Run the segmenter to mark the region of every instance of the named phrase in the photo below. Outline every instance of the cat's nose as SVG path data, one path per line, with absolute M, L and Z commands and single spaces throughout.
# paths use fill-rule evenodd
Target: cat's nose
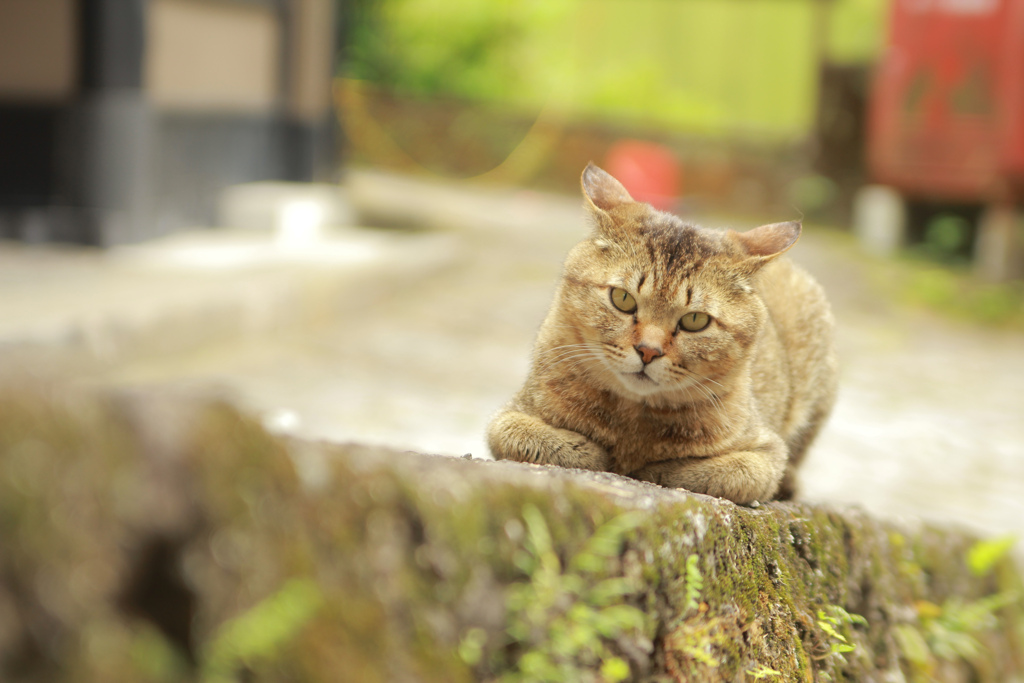
M 634 347 L 640 356 L 644 365 L 648 364 L 665 353 L 660 348 L 648 346 L 644 344 L 639 344 Z

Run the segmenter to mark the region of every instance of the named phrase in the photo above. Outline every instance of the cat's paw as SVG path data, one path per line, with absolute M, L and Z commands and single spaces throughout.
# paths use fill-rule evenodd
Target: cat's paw
M 518 461 L 600 471 L 611 470 L 612 459 L 602 447 L 577 432 L 554 427 L 533 416 L 509 409 L 498 415 L 489 427 L 488 440 L 493 455 L 498 459 L 509 459 Z
M 572 431 L 559 429 L 558 436 L 561 442 L 552 455 L 552 461 L 564 467 L 601 471 L 610 471 L 613 465 L 613 460 L 609 453 L 599 445 L 584 436 Z
M 737 504 L 753 506 L 754 502 L 772 500 L 781 480 L 784 462 L 763 452 L 734 452 L 718 456 L 703 458 L 683 458 L 654 463 L 630 474 L 634 478 L 672 488 L 679 488 L 729 500 Z

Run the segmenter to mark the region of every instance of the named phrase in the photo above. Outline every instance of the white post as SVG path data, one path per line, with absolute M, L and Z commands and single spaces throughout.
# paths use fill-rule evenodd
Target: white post
M 854 199 L 853 212 L 853 224 L 854 232 L 865 251 L 879 256 L 891 256 L 906 244 L 908 225 L 906 204 L 899 192 L 892 188 L 881 185 L 867 185 L 858 190 Z

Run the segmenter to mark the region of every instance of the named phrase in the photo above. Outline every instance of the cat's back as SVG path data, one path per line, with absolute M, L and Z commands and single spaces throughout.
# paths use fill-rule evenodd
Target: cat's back
M 763 268 L 758 281 L 757 289 L 769 313 L 769 320 L 778 348 L 774 351 L 785 358 L 789 399 L 781 427 L 782 437 L 794 447 L 799 445 L 793 441 L 809 430 L 815 432 L 834 402 L 838 376 L 838 367 L 834 346 L 834 319 L 824 290 L 808 272 L 787 258 L 781 258 Z M 797 457 L 802 454 L 802 448 L 795 448 Z
M 783 257 L 767 265 L 760 274 L 757 289 L 769 312 L 771 320 L 787 349 L 793 351 L 817 349 L 831 354 L 834 332 L 834 319 L 824 290 L 808 272 L 787 258 Z

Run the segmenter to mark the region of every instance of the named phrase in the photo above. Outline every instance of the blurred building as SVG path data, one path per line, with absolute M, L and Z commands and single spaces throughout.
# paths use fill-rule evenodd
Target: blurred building
M 867 149 L 872 181 L 880 185 L 866 188 L 860 195 L 856 228 L 868 248 L 887 254 L 908 246 L 951 262 L 971 260 L 980 275 L 996 281 L 1024 277 L 1024 221 L 1020 208 L 1024 203 L 1024 0 L 949 0 L 927 3 L 898 0 L 891 3 L 888 44 L 876 68 L 870 93 Z
M 332 0 L 0 0 L 0 238 L 107 245 L 140 240 L 191 225 L 212 223 L 218 192 L 227 185 L 265 179 L 308 180 L 331 172 L 336 158 L 331 101 L 335 25 Z

